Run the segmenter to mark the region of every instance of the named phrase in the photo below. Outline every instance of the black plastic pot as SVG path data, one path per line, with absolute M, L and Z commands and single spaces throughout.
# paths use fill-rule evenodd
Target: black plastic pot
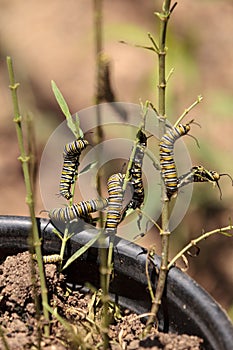
M 211 296 L 206 292 L 193 280 L 177 268 L 173 267 L 168 274 L 166 292 L 163 298 L 161 308 L 159 314 L 159 329 L 168 332 L 185 333 L 199 336 L 204 339 L 204 348 L 207 350 L 233 350 L 233 326 L 226 314 Z M 111 293 L 120 305 L 125 306 L 140 314 L 150 311 L 150 298 L 147 288 L 147 281 L 145 273 L 146 251 L 139 246 L 124 240 L 120 240 L 117 245 L 114 255 L 114 279 L 111 285 Z M 31 228 L 30 219 L 26 217 L 0 216 L 0 257 L 2 258 L 28 249 L 28 245 L 27 238 Z M 75 261 L 67 271 L 67 276 L 68 282 L 77 288 L 82 288 L 87 281 L 97 286 L 99 281 L 98 272 L 98 250 L 95 248 L 91 248 L 79 259 Z M 38 219 L 38 225 L 43 241 L 43 249 L 46 254 L 54 253 L 58 253 L 60 248 L 60 242 L 53 232 L 53 227 L 46 219 Z M 73 236 L 67 248 L 67 255 L 73 254 L 78 249 L 86 243 L 94 236 L 92 232 L 83 231 Z M 154 257 L 154 267 L 150 271 L 152 280 L 156 283 L 157 276 L 156 271 L 160 263 L 159 257 Z

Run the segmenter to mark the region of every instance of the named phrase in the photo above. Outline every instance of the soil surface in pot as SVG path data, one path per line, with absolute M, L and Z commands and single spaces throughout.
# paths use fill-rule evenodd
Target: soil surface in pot
M 68 290 L 65 282 L 65 277 L 62 273 L 58 275 L 56 264 L 48 264 L 45 266 L 48 291 L 50 304 L 64 320 L 68 321 L 66 327 L 59 322 L 55 316 L 51 316 L 51 324 L 50 322 L 51 334 L 49 337 L 40 336 L 44 323 L 42 319 L 38 320 L 35 304 L 35 299 L 34 295 L 37 295 L 38 301 L 40 301 L 40 287 L 37 276 L 37 272 L 33 273 L 33 266 L 29 252 L 20 253 L 15 256 L 8 256 L 4 262 L 0 265 L 0 288 L 1 292 L 0 297 L 0 349 L 8 349 L 4 342 L 7 342 L 9 350 L 22 349 L 38 349 L 39 341 L 42 349 L 50 350 L 81 349 L 80 342 L 86 345 L 86 349 L 97 349 L 101 342 L 101 338 L 99 333 L 100 325 L 100 300 L 97 292 L 91 296 L 78 292 L 73 292 Z M 153 330 L 150 336 L 140 341 L 138 336 L 142 333 L 144 326 L 139 317 L 128 310 L 121 310 L 119 315 L 119 310 L 112 305 L 113 314 L 118 315 L 110 327 L 109 335 L 112 350 L 120 350 L 124 349 L 129 350 L 137 349 L 196 350 L 201 349 L 202 340 L 195 336 L 171 334 L 166 334 Z

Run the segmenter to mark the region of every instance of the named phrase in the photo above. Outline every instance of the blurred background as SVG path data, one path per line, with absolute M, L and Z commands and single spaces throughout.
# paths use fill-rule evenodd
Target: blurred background
M 12 120 L 13 111 L 6 65 L 6 56 L 10 55 L 13 60 L 16 78 L 20 85 L 18 92 L 22 115 L 34 117 L 38 164 L 45 145 L 53 131 L 64 119 L 52 92 L 51 79 L 55 80 L 66 100 L 72 113 L 93 105 L 95 101 L 96 77 L 95 53 L 94 16 L 93 0 L 30 1 L 0 0 L 0 102 L 1 106 L 0 123 L 0 191 L 1 195 L 0 208 L 0 215 L 29 215 L 25 202 L 25 191 L 21 167 L 17 158 L 19 154 L 14 124 Z M 206 168 L 233 175 L 232 149 L 233 115 L 233 45 L 232 41 L 233 21 L 233 2 L 229 0 L 180 0 L 169 22 L 167 72 L 174 68 L 174 72 L 168 83 L 167 96 L 167 114 L 170 121 L 175 122 L 178 116 L 195 101 L 200 93 L 205 99 L 190 114 L 186 120 L 194 118 L 202 127 L 195 127 L 195 136 L 201 145 L 199 150 L 191 138 L 185 139 L 194 164 L 203 164 Z M 158 34 L 158 21 L 153 12 L 160 10 L 162 1 L 142 0 L 112 0 L 103 2 L 103 25 L 104 51 L 110 60 L 111 78 L 112 85 L 117 101 L 136 103 L 148 99 L 157 105 L 157 57 L 149 51 L 120 43 L 121 40 L 134 44 L 150 45 L 147 33 L 151 32 L 156 38 Z M 219 200 L 219 192 L 209 184 L 195 184 L 192 201 L 186 217 L 172 235 L 171 246 L 171 257 L 192 238 L 199 236 L 202 232 L 228 225 L 232 214 L 233 187 L 228 177 L 221 177 L 220 184 L 224 198 Z M 201 251 L 198 257 L 189 259 L 190 263 L 188 274 L 197 280 L 229 313 L 233 319 L 233 239 L 217 235 L 200 244 Z M 43 206 L 40 196 L 39 184 L 37 186 L 36 212 L 39 216 Z M 140 240 L 140 244 L 149 247 L 153 242 L 153 233 Z

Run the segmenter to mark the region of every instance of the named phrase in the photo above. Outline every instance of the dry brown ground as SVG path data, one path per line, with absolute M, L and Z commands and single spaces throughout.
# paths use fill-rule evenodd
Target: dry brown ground
M 24 349 L 36 349 L 38 344 L 38 329 L 41 325 L 35 310 L 34 298 L 39 292 L 39 284 L 37 279 L 34 274 L 34 285 L 32 281 L 32 264 L 30 260 L 30 256 L 28 252 L 20 253 L 15 256 L 9 256 L 0 267 L 1 274 L 0 279 L 1 288 L 0 313 L 1 329 L 4 333 L 7 343 L 11 350 Z M 42 349 L 47 350 L 58 349 L 56 350 L 75 349 L 79 348 L 80 341 L 85 342 L 86 349 L 93 349 L 100 348 L 101 338 L 99 332 L 93 329 L 101 327 L 100 321 L 98 315 L 100 312 L 98 305 L 99 303 L 98 296 L 96 296 L 95 307 L 95 318 L 93 318 L 93 310 L 90 312 L 90 307 L 94 301 L 90 296 L 79 292 L 69 293 L 66 288 L 65 278 L 62 274 L 58 275 L 57 267 L 53 264 L 48 264 L 45 269 L 46 273 L 49 303 L 63 319 L 68 321 L 74 327 L 68 330 L 59 323 L 56 317 L 52 317 L 50 335 L 49 337 L 42 337 L 40 344 Z M 201 349 L 202 340 L 196 336 L 172 334 L 165 334 L 152 329 L 148 337 L 140 341 L 138 338 L 143 333 L 144 326 L 136 314 L 130 314 L 129 310 L 121 311 L 121 318 L 115 323 L 113 318 L 109 334 L 110 342 L 112 350 L 119 350 L 123 348 L 128 350 L 145 349 L 157 350 L 161 349 L 186 350 L 184 349 L 197 350 Z M 95 321 L 97 326 L 93 328 L 93 324 L 89 321 Z M 3 348 L 2 337 L 0 340 L 0 348 Z M 14 270 L 17 264 L 17 271 Z

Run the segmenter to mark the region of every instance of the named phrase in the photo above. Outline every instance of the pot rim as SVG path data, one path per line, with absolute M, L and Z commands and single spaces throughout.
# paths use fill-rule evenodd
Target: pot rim
M 205 349 L 218 350 L 228 350 L 232 349 L 233 339 L 233 326 L 225 311 L 221 307 L 202 287 L 185 273 L 175 266 L 168 271 L 166 291 L 162 301 L 162 306 L 158 317 L 161 318 L 160 327 L 169 331 L 182 333 L 180 326 L 187 333 L 203 337 Z M 114 255 L 114 270 L 119 283 L 117 283 L 112 292 L 114 294 L 118 293 L 118 299 L 123 306 L 135 308 L 135 299 L 137 308 L 132 311 L 143 312 L 148 312 L 150 301 L 147 289 L 147 279 L 145 273 L 145 266 L 147 254 L 146 250 L 136 244 L 123 239 L 119 239 L 120 244 L 116 244 Z M 12 252 L 26 250 L 28 246 L 27 238 L 31 228 L 31 218 L 23 216 L 11 216 L 0 216 L 0 251 L 5 252 L 9 247 Z M 47 254 L 58 253 L 60 248 L 60 241 L 53 232 L 53 226 L 47 219 L 37 218 L 38 227 L 43 239 L 43 246 Z M 90 231 L 86 230 L 76 234 L 71 238 L 68 249 L 70 254 L 89 241 L 93 236 L 93 230 Z M 71 271 L 78 271 L 77 267 L 80 261 L 86 263 L 90 261 L 94 262 L 95 266 L 98 259 L 97 249 L 92 248 L 73 264 Z M 160 259 L 156 254 L 152 262 L 154 266 L 150 268 L 150 274 L 156 283 L 157 276 L 155 271 L 160 267 Z M 127 287 L 127 291 L 124 290 L 125 277 L 131 284 L 132 288 Z M 132 293 L 134 305 L 132 305 L 127 293 Z

